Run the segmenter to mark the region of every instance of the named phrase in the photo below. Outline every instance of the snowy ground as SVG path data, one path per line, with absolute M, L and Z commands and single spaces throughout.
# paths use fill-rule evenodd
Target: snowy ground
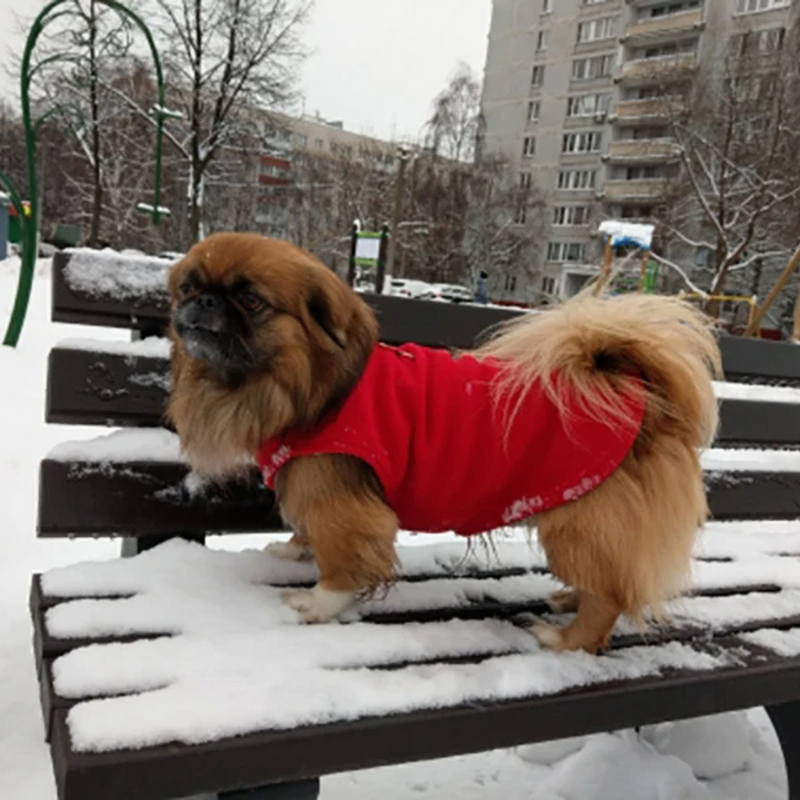
M 427 800 L 497 798 L 508 800 L 772 800 L 786 797 L 784 769 L 774 735 L 763 712 L 757 711 L 660 726 L 634 733 L 630 731 L 477 755 L 334 776 L 323 780 L 322 800 L 403 800 L 424 795 Z M 49 319 L 49 282 L 46 262 L 40 262 L 29 318 L 18 350 L 0 348 L 0 520 L 3 539 L 0 561 L 0 773 L 4 796 L 34 800 L 54 800 L 55 795 L 48 752 L 44 744 L 31 646 L 31 630 L 26 603 L 31 573 L 84 560 L 114 557 L 119 545 L 106 541 L 38 541 L 34 535 L 38 462 L 44 453 L 61 440 L 95 437 L 100 431 L 43 424 L 46 354 L 52 343 L 67 337 L 125 339 L 125 332 L 50 324 Z M 0 262 L 0 326 L 4 330 L 13 298 L 18 261 Z M 214 546 L 241 547 L 242 543 L 227 538 Z

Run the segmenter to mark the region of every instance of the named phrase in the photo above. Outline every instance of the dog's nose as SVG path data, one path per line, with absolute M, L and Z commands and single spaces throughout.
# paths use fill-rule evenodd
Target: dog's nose
M 196 299 L 196 301 L 202 310 L 207 311 L 211 311 L 218 310 L 221 305 L 221 300 L 218 295 L 210 293 L 205 293 L 200 295 Z

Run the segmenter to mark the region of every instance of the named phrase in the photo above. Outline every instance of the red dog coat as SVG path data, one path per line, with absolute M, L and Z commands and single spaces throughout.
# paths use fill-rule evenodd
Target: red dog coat
M 451 531 L 466 535 L 484 532 L 579 498 L 611 475 L 630 450 L 640 428 L 644 412 L 644 391 L 625 398 L 630 424 L 613 426 L 593 419 L 574 407 L 565 426 L 559 412 L 540 387 L 531 387 L 513 417 L 515 397 L 496 402 L 493 390 L 500 364 L 467 356 L 455 358 L 445 351 L 409 345 L 398 348 L 376 346 L 359 381 L 342 406 L 311 431 L 294 431 L 264 442 L 256 456 L 267 484 L 272 489 L 277 471 L 292 458 L 322 454 L 349 454 L 364 460 L 375 471 L 388 502 L 405 530 L 430 532 Z

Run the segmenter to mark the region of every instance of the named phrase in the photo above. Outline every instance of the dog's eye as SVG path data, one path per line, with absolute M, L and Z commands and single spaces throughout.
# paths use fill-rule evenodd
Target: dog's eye
M 184 296 L 192 292 L 195 288 L 193 282 L 188 279 L 179 284 L 178 291 L 180 295 Z
M 255 292 L 245 290 L 238 295 L 238 302 L 247 312 L 254 312 L 259 310 L 266 302 Z

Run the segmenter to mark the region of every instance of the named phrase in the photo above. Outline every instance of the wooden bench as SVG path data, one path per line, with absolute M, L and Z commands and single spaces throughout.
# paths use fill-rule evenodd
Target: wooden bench
M 404 558 L 399 594 L 367 605 L 362 620 L 376 636 L 399 636 L 396 653 L 386 662 L 357 647 L 342 672 L 362 665 L 365 680 L 380 682 L 388 673 L 406 682 L 415 698 L 417 670 L 430 668 L 457 682 L 468 676 L 498 676 L 507 664 L 522 688 L 490 686 L 455 699 L 418 699 L 412 709 L 392 706 L 348 720 L 343 709 L 314 708 L 326 722 L 248 731 L 191 745 L 174 741 L 98 751 L 73 740 L 70 713 L 91 717 L 93 697 L 110 697 L 109 717 L 122 699 L 140 703 L 158 683 L 133 689 L 114 685 L 115 669 L 136 667 L 128 653 L 175 636 L 176 631 L 146 623 L 109 633 L 98 622 L 131 599 L 158 592 L 158 582 L 148 584 L 140 559 L 166 572 L 184 557 L 214 578 L 217 555 L 198 561 L 192 544 L 163 544 L 173 536 L 201 543 L 207 534 L 281 531 L 270 493 L 257 480 L 220 490 L 194 488 L 170 435 L 159 429 L 167 387 L 167 349 L 163 341 L 148 339 L 127 343 L 73 342 L 52 349 L 48 364 L 47 421 L 135 428 L 91 444 L 62 445 L 40 464 L 39 537 L 123 536 L 126 561 L 33 577 L 31 596 L 35 650 L 45 725 L 61 800 L 156 800 L 214 791 L 221 798 L 316 798 L 320 777 L 335 772 L 478 751 L 765 705 L 782 740 L 793 800 L 800 795 L 800 530 L 759 534 L 768 521 L 800 518 L 800 472 L 793 466 L 800 443 L 800 397 L 774 403 L 755 388 L 756 396 L 723 398 L 719 450 L 707 457 L 707 491 L 716 521 L 755 521 L 716 528 L 697 552 L 698 586 L 670 629 L 651 631 L 646 638 L 621 625 L 606 656 L 544 654 L 509 621 L 521 614 L 544 613 L 548 576 L 539 556 L 522 544 L 499 541 L 500 562 L 453 555 L 457 545 L 434 546 L 430 559 Z M 163 336 L 166 320 L 165 263 L 67 250 L 53 259 L 53 320 L 132 329 L 135 339 Z M 380 320 L 382 341 L 468 348 L 484 329 L 515 312 L 369 295 Z M 727 381 L 800 387 L 800 352 L 792 345 L 721 338 Z M 278 586 L 309 583 L 314 575 L 261 556 L 257 581 Z M 58 693 L 60 682 L 80 680 L 83 656 L 103 662 L 109 686 Z M 548 689 L 525 678 L 546 666 L 551 674 L 567 663 L 581 666 L 592 678 Z M 729 448 L 774 448 L 774 467 L 749 468 L 747 455 Z M 478 643 L 449 642 L 446 625 L 464 625 Z M 249 575 L 254 556 L 226 556 L 225 565 Z M 760 558 L 759 569 L 748 568 L 742 541 Z M 427 638 L 437 641 L 434 658 L 414 646 Z M 410 586 L 426 603 L 404 601 L 403 587 Z M 109 570 L 126 576 L 116 591 Z M 319 628 L 300 628 L 300 637 L 316 636 Z M 205 720 L 202 697 L 193 711 Z M 203 597 L 193 599 L 202 614 Z

